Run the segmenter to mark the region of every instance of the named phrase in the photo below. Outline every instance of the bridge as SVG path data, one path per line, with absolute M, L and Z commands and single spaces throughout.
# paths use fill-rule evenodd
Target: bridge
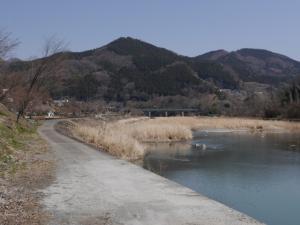
M 180 115 L 183 116 L 195 115 L 199 115 L 200 113 L 199 109 L 191 108 L 176 109 L 170 108 L 144 108 L 146 109 L 141 109 L 145 115 L 150 117 L 161 116 L 166 116 L 164 117 Z

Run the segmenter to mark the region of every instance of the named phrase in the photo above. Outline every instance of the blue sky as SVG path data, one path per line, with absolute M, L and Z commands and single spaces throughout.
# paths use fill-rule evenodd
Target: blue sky
M 199 55 L 211 50 L 224 49 L 231 51 L 246 47 L 255 48 L 262 48 L 284 54 L 300 61 L 300 1 L 296 0 L 183 0 L 112 0 L 108 1 L 96 0 L 1 0 L 0 27 L 12 32 L 13 36 L 20 40 L 21 44 L 14 53 L 14 57 L 26 58 L 39 55 L 45 38 L 55 34 L 58 38 L 62 38 L 69 43 L 69 49 L 73 51 L 80 51 L 99 47 L 121 36 L 131 36 L 174 51 L 180 54 L 191 56 Z

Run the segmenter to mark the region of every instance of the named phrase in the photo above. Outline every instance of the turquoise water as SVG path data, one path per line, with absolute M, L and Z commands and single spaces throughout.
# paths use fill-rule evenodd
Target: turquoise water
M 149 146 L 149 153 L 144 161 L 144 167 L 194 190 L 244 213 L 258 220 L 271 225 L 300 225 L 300 136 L 288 134 L 268 134 L 226 133 L 196 132 L 194 140 L 190 143 L 162 144 L 153 144 Z

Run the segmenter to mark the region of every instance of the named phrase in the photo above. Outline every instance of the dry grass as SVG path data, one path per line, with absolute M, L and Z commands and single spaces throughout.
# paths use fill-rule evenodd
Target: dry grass
M 190 129 L 186 126 L 178 124 L 169 124 L 167 123 L 153 124 L 149 121 L 144 121 L 146 122 L 138 122 L 125 127 L 126 132 L 127 132 L 133 137 L 138 140 L 142 142 L 157 142 L 176 141 L 180 141 L 187 140 L 192 138 L 192 133 Z
M 245 129 L 251 131 L 258 131 L 271 132 L 275 131 L 290 132 L 300 132 L 300 122 L 277 121 L 265 120 L 246 118 L 237 118 L 215 117 L 168 117 L 166 118 L 156 118 L 150 121 L 153 124 L 158 124 L 165 123 L 181 125 L 193 130 L 214 129 L 232 129 L 236 130 L 241 129 Z
M 127 159 L 137 159 L 143 157 L 145 149 L 143 142 L 154 142 L 177 141 L 192 139 L 192 130 L 183 125 L 177 124 L 162 123 L 158 124 L 151 124 L 150 120 L 144 118 L 132 119 L 120 120 L 115 122 L 105 123 L 101 122 L 96 125 L 89 122 L 87 123 L 79 123 L 74 129 L 74 134 L 86 142 L 101 148 L 113 155 Z
M 79 125 L 74 128 L 75 135 L 77 135 L 81 138 L 86 142 L 94 145 L 98 147 L 103 149 L 111 154 L 122 158 L 131 160 L 141 158 L 144 154 L 144 146 L 135 139 L 117 127 L 116 124 L 104 124 L 106 125 L 93 126 Z
M 190 128 L 184 124 L 176 123 L 172 123 L 168 120 L 161 120 L 159 121 L 155 120 L 151 120 L 146 117 L 142 117 L 138 118 L 133 118 L 120 120 L 116 122 L 116 126 L 117 126 L 125 132 L 129 134 L 136 139 L 142 142 L 162 142 L 177 141 L 181 141 L 188 140 L 192 138 L 192 132 Z
M 269 121 L 256 119 L 236 118 L 212 117 L 164 117 L 152 119 L 143 117 L 119 120 L 112 122 L 106 122 L 84 121 L 77 124 L 74 129 L 74 134 L 85 142 L 92 144 L 105 150 L 111 154 L 126 159 L 137 159 L 143 157 L 145 150 L 143 142 L 158 142 L 181 141 L 192 139 L 192 130 L 215 129 L 235 129 L 233 130 L 245 129 L 255 133 L 256 131 L 263 132 L 279 131 L 282 132 L 300 132 L 300 123 L 281 121 Z

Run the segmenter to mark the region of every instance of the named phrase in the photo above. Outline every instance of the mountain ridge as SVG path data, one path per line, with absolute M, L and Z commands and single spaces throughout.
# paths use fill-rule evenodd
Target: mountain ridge
M 80 101 L 104 100 L 106 102 L 117 102 L 148 107 L 152 105 L 187 107 L 203 107 L 208 104 L 213 104 L 208 107 L 214 109 L 213 103 L 218 99 L 226 105 L 225 110 L 239 104 L 248 107 L 250 99 L 253 103 L 255 98 L 268 98 L 273 95 L 274 90 L 278 90 L 283 86 L 288 84 L 296 77 L 300 77 L 300 63 L 288 57 L 267 50 L 246 48 L 230 52 L 223 50 L 212 51 L 196 57 L 183 56 L 165 48 L 159 47 L 143 41 L 129 37 L 121 37 L 101 47 L 80 52 L 66 52 L 58 53 L 47 58 L 54 66 L 53 71 L 48 73 L 43 85 L 52 99 L 60 99 L 66 97 Z M 31 65 L 45 59 L 41 58 L 33 61 L 20 61 L 10 62 L 6 65 L 10 73 L 28 74 Z M 212 99 L 204 104 L 201 99 Z M 155 104 L 157 98 L 160 103 Z M 263 95 L 256 93 L 264 93 Z

